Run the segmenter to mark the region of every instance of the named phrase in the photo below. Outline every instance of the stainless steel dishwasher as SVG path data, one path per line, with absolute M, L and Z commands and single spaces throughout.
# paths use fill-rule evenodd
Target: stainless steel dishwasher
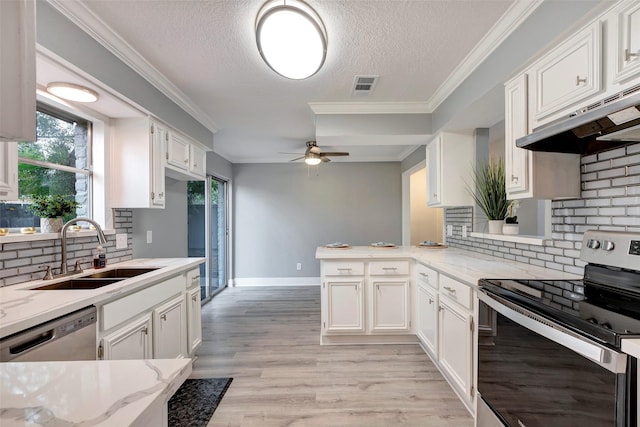
M 96 360 L 96 328 L 97 310 L 93 305 L 14 334 L 0 340 L 0 362 L 62 361 L 85 360 Z

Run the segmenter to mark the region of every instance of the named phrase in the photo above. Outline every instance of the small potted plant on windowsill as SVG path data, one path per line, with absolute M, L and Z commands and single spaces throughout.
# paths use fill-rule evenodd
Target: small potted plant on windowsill
M 27 208 L 36 215 L 40 216 L 40 227 L 42 233 L 57 233 L 61 231 L 63 224 L 63 217 L 74 214 L 76 209 L 80 205 L 75 201 L 61 195 L 47 195 L 41 196 L 33 194 L 30 198 L 31 203 Z
M 519 202 L 517 200 L 513 200 L 509 202 L 507 216 L 505 222 L 502 227 L 503 234 L 508 235 L 517 235 L 519 232 L 519 225 L 517 220 L 516 211 L 519 206 Z

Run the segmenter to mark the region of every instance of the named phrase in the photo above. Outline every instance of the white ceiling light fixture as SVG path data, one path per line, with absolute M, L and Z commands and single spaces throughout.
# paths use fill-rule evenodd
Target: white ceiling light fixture
M 88 103 L 97 101 L 99 96 L 97 92 L 93 90 L 83 86 L 75 84 L 63 82 L 52 82 L 47 85 L 46 91 L 60 98 L 71 101 Z
M 327 37 L 325 28 L 318 14 L 304 2 L 297 0 L 270 0 L 263 5 L 256 18 L 256 40 L 259 52 L 267 65 L 277 73 L 286 78 L 298 80 L 307 78 L 315 74 L 322 66 L 326 58 L 327 44 Z
M 322 160 L 321 161 L 321 156 L 318 154 L 313 152 L 309 152 L 309 153 L 305 155 L 305 163 L 308 165 L 314 166 L 320 164 Z

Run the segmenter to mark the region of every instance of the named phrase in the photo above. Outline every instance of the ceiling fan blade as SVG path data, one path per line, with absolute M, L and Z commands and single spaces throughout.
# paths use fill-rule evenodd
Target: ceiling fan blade
M 332 161 L 327 157 L 321 156 L 321 161 L 325 163 Z
M 303 159 L 306 157 L 304 156 L 300 156 L 302 157 L 298 157 L 290 160 L 290 162 L 291 162 Z
M 325 152 L 321 153 L 321 156 L 347 156 L 350 154 L 347 152 Z

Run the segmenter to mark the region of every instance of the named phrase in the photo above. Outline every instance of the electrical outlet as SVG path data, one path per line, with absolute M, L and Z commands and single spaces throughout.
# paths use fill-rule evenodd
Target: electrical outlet
M 468 226 L 464 225 L 462 227 L 462 236 L 463 238 L 467 238 L 467 227 Z
M 453 226 L 451 225 L 447 225 L 446 230 L 447 237 L 448 236 L 452 236 L 453 234 Z
M 299 272 L 302 268 L 302 264 L 299 262 L 298 262 L 296 267 Z
M 146 238 L 147 244 L 151 244 L 152 242 L 152 230 L 147 230 Z
M 116 249 L 127 249 L 127 243 L 128 245 L 127 238 L 127 234 L 125 233 L 119 233 L 121 234 L 116 234 Z

